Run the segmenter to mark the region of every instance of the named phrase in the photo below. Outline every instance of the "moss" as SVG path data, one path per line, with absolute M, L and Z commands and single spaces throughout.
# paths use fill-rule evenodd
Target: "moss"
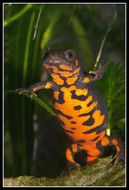
M 62 177 L 58 177 L 55 179 L 51 179 L 44 177 L 36 178 L 38 177 L 28 176 L 22 176 L 15 178 L 5 178 L 4 181 L 4 185 L 7 186 L 125 186 L 125 169 L 123 161 L 116 164 L 115 165 L 112 161 L 112 157 L 110 156 L 105 158 L 101 158 L 97 161 L 84 167 L 80 170 L 75 169 L 70 172 L 70 174 Z

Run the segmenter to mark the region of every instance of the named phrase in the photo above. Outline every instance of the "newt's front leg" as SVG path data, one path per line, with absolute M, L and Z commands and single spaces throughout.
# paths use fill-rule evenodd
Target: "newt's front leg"
M 21 94 L 25 92 L 30 93 L 32 95 L 36 95 L 35 92 L 41 89 L 48 89 L 52 88 L 52 82 L 51 81 L 47 81 L 45 82 L 39 82 L 32 85 L 28 88 L 27 89 L 21 88 L 16 90 L 20 93 L 18 94 Z
M 101 65 L 101 63 L 97 69 L 94 69 L 88 73 L 85 73 L 82 80 L 83 83 L 89 83 L 93 81 L 98 80 L 102 78 L 105 71 L 105 65 Z

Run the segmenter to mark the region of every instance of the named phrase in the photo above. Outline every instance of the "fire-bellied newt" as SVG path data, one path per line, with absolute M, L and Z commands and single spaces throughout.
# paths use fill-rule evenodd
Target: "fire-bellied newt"
M 53 79 L 51 81 L 39 82 L 31 86 L 27 89 L 24 89 L 23 92 L 34 93 L 40 89 L 53 89 L 53 107 L 62 127 L 64 131 L 70 138 L 73 143 L 70 148 L 66 148 L 66 158 L 70 166 L 80 168 L 80 164 L 76 161 L 75 157 L 76 153 L 83 151 L 87 152 L 86 153 L 85 162 L 89 163 L 96 160 L 101 156 L 103 148 L 109 145 L 114 145 L 116 149 L 116 159 L 123 159 L 123 150 L 121 145 L 117 138 L 110 137 L 106 135 L 106 130 L 108 119 L 108 113 L 106 104 L 103 98 L 94 86 L 93 81 L 97 80 L 102 78 L 104 73 L 104 66 L 99 65 L 99 67 L 91 72 L 85 72 L 82 70 L 78 56 L 72 49 L 68 49 L 66 50 L 53 50 L 46 53 L 43 60 L 45 68 Z

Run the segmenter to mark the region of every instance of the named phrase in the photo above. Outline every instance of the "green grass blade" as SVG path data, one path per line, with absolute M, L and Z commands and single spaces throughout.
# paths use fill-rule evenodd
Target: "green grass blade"
M 39 98 L 35 96 L 32 96 L 31 98 L 28 94 L 22 94 L 26 96 L 26 97 L 30 97 L 30 98 L 31 99 L 37 103 L 42 107 L 48 111 L 51 115 L 56 116 L 54 111 L 51 109 L 53 108 L 51 108 L 44 102 Z
M 29 60 L 29 56 L 30 54 L 29 53 L 31 44 L 32 36 L 33 27 L 35 16 L 34 12 L 33 12 L 31 17 L 30 22 L 28 29 L 27 39 L 26 40 L 25 53 L 23 67 L 23 87 L 25 83 L 25 78 L 26 76 L 29 63 L 28 60 Z
M 57 22 L 59 21 L 60 17 L 60 12 L 55 12 L 55 13 L 52 18 L 49 25 L 48 26 L 43 34 L 41 42 L 41 49 L 47 48 L 46 47 L 47 43 L 48 43 L 53 35 L 54 28 L 57 28 Z
M 8 19 L 4 21 L 4 27 L 8 26 L 13 22 L 20 18 L 22 16 L 31 8 L 32 8 L 32 4 L 29 4 L 27 5 L 19 12 L 13 16 Z
M 34 95 L 32 96 L 29 94 L 24 92 L 24 93 L 21 94 L 29 98 L 38 104 L 50 113 L 51 115 L 56 116 L 56 115 L 52 108 L 49 106 L 43 101 L 38 97 Z M 8 94 L 17 93 L 19 93 L 18 90 L 12 90 L 8 91 Z

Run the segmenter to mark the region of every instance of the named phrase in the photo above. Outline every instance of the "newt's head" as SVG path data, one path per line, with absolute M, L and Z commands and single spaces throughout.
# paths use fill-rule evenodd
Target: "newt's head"
M 49 72 L 52 77 L 53 74 L 57 74 L 63 77 L 70 77 L 79 75 L 80 69 L 80 65 L 79 60 L 76 54 L 73 50 L 69 49 L 68 49 L 64 51 L 62 50 L 53 50 L 49 52 L 46 53 L 44 57 L 44 65 L 45 69 Z

